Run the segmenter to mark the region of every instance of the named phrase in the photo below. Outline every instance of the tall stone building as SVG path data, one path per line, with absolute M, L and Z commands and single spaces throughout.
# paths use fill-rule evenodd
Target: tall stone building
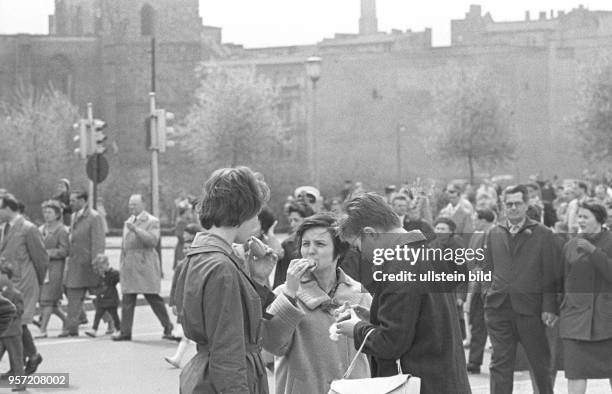
M 360 180 L 370 187 L 399 182 L 416 175 L 439 178 L 462 177 L 468 172 L 460 163 L 449 165 L 429 154 L 424 143 L 432 113 L 432 87 L 451 69 L 484 67 L 494 74 L 505 94 L 512 111 L 511 126 L 519 132 L 519 152 L 517 161 L 494 171 L 513 174 L 524 180 L 528 174 L 543 171 L 545 175 L 577 176 L 585 166 L 576 150 L 575 138 L 569 138 L 567 117 L 572 114 L 581 66 L 612 46 L 612 12 L 592 11 L 579 7 L 567 13 L 558 11 L 544 12 L 532 19 L 528 13 L 522 21 L 499 22 L 476 5 L 470 8 L 463 19 L 451 21 L 451 46 L 432 48 L 431 29 L 382 32 L 378 29 L 375 0 L 360 0 L 361 15 L 357 34 L 338 34 L 310 45 L 261 48 L 244 48 L 239 45 L 221 43 L 221 29 L 202 25 L 196 0 L 56 0 L 54 15 L 49 17 L 50 35 L 0 35 L 0 97 L 20 83 L 42 86 L 50 83 L 68 94 L 84 115 L 85 102 L 93 102 L 95 115 L 109 122 L 109 135 L 121 147 L 116 163 L 127 168 L 147 168 L 148 160 L 144 145 L 143 119 L 148 111 L 148 93 L 151 88 L 151 36 L 156 37 L 156 84 L 159 106 L 175 111 L 179 120 L 187 110 L 197 84 L 193 70 L 200 61 L 214 58 L 217 63 L 229 67 L 250 66 L 268 77 L 281 91 L 280 115 L 294 138 L 282 160 L 295 170 L 294 184 L 308 181 L 305 160 L 307 106 L 311 91 L 304 65 L 305 59 L 314 54 L 322 58 L 322 73 L 316 89 L 317 113 L 315 124 L 322 188 L 328 194 L 334 193 L 342 179 Z M 397 170 L 398 156 L 402 165 Z
M 251 65 L 287 91 L 284 116 L 302 138 L 297 154 L 306 152 L 304 140 L 309 81 L 305 73 L 304 60 L 314 54 L 322 58 L 322 70 L 316 93 L 317 113 L 315 127 L 323 190 L 334 192 L 342 179 L 360 179 L 373 188 L 419 176 L 438 178 L 466 177 L 468 164 L 455 162 L 448 166 L 440 157 L 432 156 L 424 142 L 430 132 L 428 128 L 432 113 L 432 93 L 434 85 L 450 70 L 478 68 L 488 70 L 499 84 L 511 111 L 510 125 L 518 134 L 518 160 L 493 171 L 497 174 L 511 174 L 521 180 L 541 171 L 545 176 L 578 177 L 586 165 L 577 149 L 576 137 L 572 133 L 569 120 L 575 107 L 581 67 L 594 61 L 600 53 L 612 49 L 612 11 L 591 11 L 581 6 L 569 12 L 558 11 L 542 12 L 537 19 L 531 19 L 528 12 L 522 21 L 497 22 L 477 5 L 471 6 L 464 19 L 451 21 L 452 39 L 449 47 L 432 47 L 430 29 L 420 32 L 394 30 L 388 33 L 377 32 L 374 1 L 362 0 L 359 34 L 341 34 L 308 46 L 257 48 L 234 52 L 234 57 L 221 63 L 228 66 Z
M 117 142 L 120 149 L 119 164 L 132 167 L 147 167 L 147 156 L 144 147 L 144 118 L 148 111 L 148 95 L 152 87 L 152 37 L 155 37 L 155 80 L 159 107 L 165 107 L 181 115 L 187 110 L 196 85 L 194 70 L 201 61 L 222 53 L 220 29 L 202 25 L 197 0 L 55 0 L 55 14 L 49 16 L 49 35 L 0 35 L 0 95 L 6 96 L 19 84 L 31 85 L 40 88 L 50 84 L 68 95 L 85 116 L 85 104 L 92 101 L 95 116 L 108 122 L 108 137 Z

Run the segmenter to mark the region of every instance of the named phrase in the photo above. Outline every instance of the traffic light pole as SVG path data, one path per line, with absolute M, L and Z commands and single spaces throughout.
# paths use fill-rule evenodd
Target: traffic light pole
M 151 151 L 151 193 L 152 213 L 154 216 L 159 218 L 160 213 L 159 204 L 159 174 L 158 161 L 159 149 L 156 145 Z M 149 94 L 150 112 L 153 114 L 156 110 L 155 93 L 151 92 Z M 151 127 L 157 127 L 157 122 L 151 122 Z M 157 130 L 151 130 L 151 135 L 156 135 Z
M 96 209 L 97 201 L 97 178 L 95 181 L 89 180 L 89 204 L 92 209 Z M 94 123 L 92 103 L 87 103 L 87 120 L 90 131 L 92 131 Z M 98 174 L 98 154 L 94 152 L 94 174 Z M 96 178 L 96 176 L 93 177 Z

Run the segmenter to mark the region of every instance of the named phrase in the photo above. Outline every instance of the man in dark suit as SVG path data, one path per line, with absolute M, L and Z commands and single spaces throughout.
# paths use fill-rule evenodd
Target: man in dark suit
M 34 373 L 44 358 L 39 354 L 27 325 L 32 323 L 40 293 L 40 287 L 44 280 L 49 260 L 41 234 L 37 227 L 22 216 L 19 211 L 19 202 L 10 193 L 0 197 L 0 222 L 2 226 L 0 238 L 0 266 L 11 269 L 13 273 L 12 280 L 16 288 L 22 293 L 24 301 L 24 310 L 21 318 L 23 346 L 23 354 L 27 359 L 25 372 L 29 374 Z
M 401 365 L 402 371 L 421 378 L 421 394 L 466 394 L 471 392 L 467 375 L 466 366 L 453 290 L 456 284 L 439 284 L 424 282 L 405 282 L 386 280 L 378 281 L 381 273 L 394 275 L 409 270 L 417 274 L 432 270 L 446 270 L 441 262 L 416 261 L 414 265 L 394 257 L 383 262 L 370 277 L 370 283 L 362 283 L 368 288 L 372 288 L 374 292 L 369 322 L 363 321 L 353 312 L 351 319 L 338 323 L 338 332 L 353 338 L 357 349 L 363 343 L 366 335 L 372 330 L 365 343 L 363 352 L 372 356 L 371 368 L 373 377 L 395 376 L 398 372 L 397 359 Z M 370 262 L 374 262 L 374 248 L 393 249 L 397 247 L 422 248 L 425 244 L 425 237 L 418 231 L 408 233 L 402 227 L 398 218 L 381 196 L 371 193 L 365 193 L 352 198 L 346 205 L 347 217 L 340 226 L 340 236 L 358 248 Z M 465 265 L 459 266 L 451 262 L 451 270 L 467 272 Z
M 545 326 L 552 326 L 557 322 L 558 308 L 556 297 L 560 275 L 556 261 L 558 251 L 551 231 L 541 224 L 529 219 L 526 215 L 528 204 L 528 191 L 524 185 L 510 187 L 504 192 L 502 200 L 505 208 L 506 220 L 491 229 L 487 238 L 484 271 L 492 273 L 492 282 L 485 289 L 485 312 L 486 324 L 493 348 L 490 367 L 490 392 L 494 394 L 511 394 L 513 387 L 513 374 L 518 341 L 522 344 L 533 371 L 535 382 L 540 394 L 553 394 L 553 386 L 550 372 L 551 364 L 550 351 L 545 332 Z
M 65 283 L 68 302 L 68 313 L 66 326 L 59 337 L 78 336 L 79 316 L 82 310 L 84 297 L 88 289 L 97 288 L 100 283 L 100 276 L 95 272 L 93 262 L 97 255 L 104 253 L 105 241 L 103 222 L 99 214 L 88 206 L 88 193 L 84 191 L 73 191 L 70 196 L 70 204 L 73 212 L 71 228 L 70 256 L 68 260 L 65 278 Z

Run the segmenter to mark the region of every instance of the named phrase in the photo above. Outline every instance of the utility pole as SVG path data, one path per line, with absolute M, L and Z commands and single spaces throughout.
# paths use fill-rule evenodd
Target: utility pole
M 158 163 L 159 147 L 155 147 L 154 149 L 151 149 L 151 193 L 152 212 L 153 216 L 159 218 L 160 213 L 159 202 L 159 172 Z M 156 98 L 155 92 L 149 92 L 149 99 L 150 113 L 155 115 L 156 109 Z M 151 121 L 151 138 L 158 138 L 157 121 Z
M 89 204 L 92 209 L 96 210 L 97 200 L 97 180 L 89 180 Z M 92 135 L 93 129 L 94 118 L 93 117 L 93 108 L 92 103 L 87 103 L 87 125 L 90 129 L 90 135 Z M 96 156 L 94 156 L 94 174 L 97 174 L 97 154 L 94 152 L 91 153 Z

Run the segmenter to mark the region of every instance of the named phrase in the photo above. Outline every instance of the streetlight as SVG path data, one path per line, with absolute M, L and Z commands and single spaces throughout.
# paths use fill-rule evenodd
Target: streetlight
M 308 152 L 308 159 L 309 175 L 314 184 L 314 186 L 320 189 L 319 169 L 317 154 L 317 140 L 316 136 L 317 132 L 316 127 L 316 84 L 320 77 L 322 58 L 315 56 L 310 56 L 305 63 L 307 76 L 309 77 L 312 83 L 309 117 L 307 128 Z

